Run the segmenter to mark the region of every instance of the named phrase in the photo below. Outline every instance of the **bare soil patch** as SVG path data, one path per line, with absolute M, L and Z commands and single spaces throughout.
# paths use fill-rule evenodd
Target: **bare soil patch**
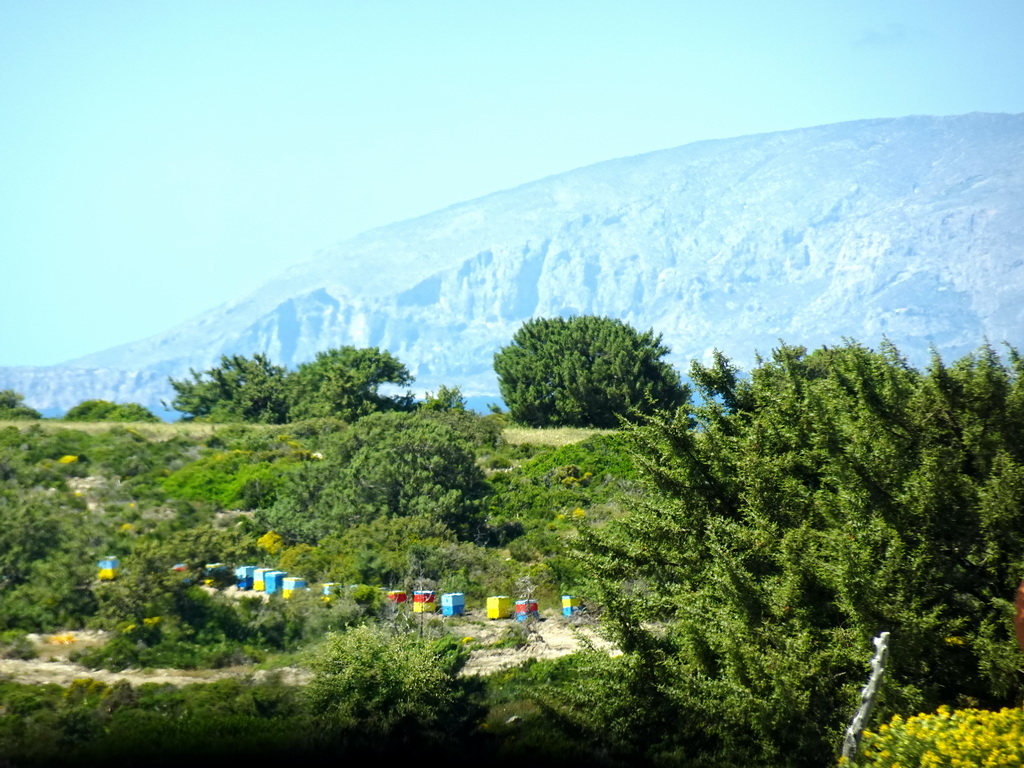
M 149 683 L 184 685 L 232 678 L 257 680 L 276 674 L 287 684 L 302 685 L 309 680 L 309 671 L 298 667 L 288 667 L 271 671 L 242 666 L 211 670 L 155 669 L 130 669 L 119 671 L 93 670 L 67 660 L 73 651 L 102 644 L 108 638 L 106 633 L 92 629 L 48 635 L 29 635 L 40 657 L 30 660 L 0 659 L 0 676 L 22 683 L 70 685 L 74 680 L 88 678 L 111 684 L 123 679 L 134 685 Z M 586 640 L 605 652 L 616 653 L 614 646 L 596 635 L 595 628 L 558 617 L 548 617 L 526 623 L 513 631 L 526 635 L 526 642 L 520 647 L 491 647 L 503 639 L 516 624 L 513 620 L 462 620 L 452 629 L 473 641 L 470 658 L 461 675 L 485 675 L 522 664 L 529 659 L 551 659 L 570 654 L 580 649 Z
M 588 642 L 600 650 L 613 654 L 617 652 L 613 645 L 598 635 L 594 626 L 577 623 L 560 617 L 546 617 L 525 623 L 517 630 L 526 633 L 526 643 L 520 647 L 487 647 L 501 640 L 516 623 L 511 620 L 498 620 L 468 623 L 458 628 L 475 641 L 469 661 L 462 671 L 462 675 L 485 675 L 522 664 L 529 659 L 553 659 L 576 652 Z

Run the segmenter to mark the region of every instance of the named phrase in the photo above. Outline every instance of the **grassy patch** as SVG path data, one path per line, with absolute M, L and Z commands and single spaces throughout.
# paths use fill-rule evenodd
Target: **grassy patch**
M 522 427 L 508 427 L 503 432 L 504 439 L 511 444 L 532 444 L 559 447 L 580 442 L 592 436 L 599 435 L 613 434 L 618 430 L 603 429 L 562 427 L 556 428 L 539 429 Z
M 157 423 L 151 422 L 118 422 L 114 421 L 84 422 L 65 421 L 60 419 L 27 420 L 0 420 L 0 428 L 12 426 L 22 430 L 37 426 L 45 431 L 72 430 L 79 431 L 94 435 L 104 433 L 116 428 L 121 428 L 133 431 L 148 439 L 157 441 L 171 439 L 177 436 L 206 437 L 227 426 L 223 424 L 200 423 L 192 422 Z
M 169 423 L 127 422 L 104 421 L 100 422 L 75 422 L 58 419 L 43 419 L 39 420 L 0 420 L 0 428 L 11 426 L 24 430 L 36 425 L 46 431 L 73 430 L 94 434 L 101 434 L 118 427 L 131 430 L 151 440 L 166 440 L 180 435 L 184 436 L 205 438 L 236 425 L 181 421 Z M 540 429 L 524 427 L 508 427 L 503 430 L 504 440 L 513 445 L 526 444 L 559 447 L 579 442 L 595 435 L 612 434 L 618 430 L 567 427 Z

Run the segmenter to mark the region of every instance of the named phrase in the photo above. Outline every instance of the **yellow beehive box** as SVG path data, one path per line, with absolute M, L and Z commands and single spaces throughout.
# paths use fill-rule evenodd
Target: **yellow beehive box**
M 574 597 L 570 595 L 562 595 L 562 611 L 564 616 L 570 617 L 579 611 L 581 606 L 581 602 L 579 598 Z
M 253 579 L 253 590 L 262 592 L 266 589 L 265 580 L 265 574 L 270 572 L 274 569 L 266 568 L 258 568 L 254 570 Z
M 427 613 L 436 611 L 436 592 L 423 590 L 424 591 L 414 591 L 413 602 L 413 613 Z
M 287 577 L 283 579 L 282 590 L 282 597 L 286 599 L 291 598 L 294 593 L 300 590 L 307 590 L 307 583 L 305 579 L 296 577 Z
M 332 595 L 338 592 L 341 585 L 338 583 L 332 582 L 322 583 L 321 594 L 321 600 L 328 603 L 331 601 Z
M 487 615 L 489 619 L 496 619 L 507 618 L 511 615 L 512 609 L 512 602 L 510 597 L 506 596 L 492 596 L 487 598 Z
M 102 559 L 98 562 L 98 579 L 103 580 L 115 580 L 119 571 L 119 560 L 114 557 L 110 556 Z

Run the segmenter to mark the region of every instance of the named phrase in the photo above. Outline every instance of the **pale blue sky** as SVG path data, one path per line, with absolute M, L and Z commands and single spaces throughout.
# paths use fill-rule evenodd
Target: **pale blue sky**
M 254 288 L 322 248 L 362 231 L 594 162 L 710 139 L 866 118 L 973 112 L 1024 112 L 1024 0 L 887 0 L 665 1 L 377 2 L 0 0 L 0 340 L 0 365 L 47 365 L 152 335 Z

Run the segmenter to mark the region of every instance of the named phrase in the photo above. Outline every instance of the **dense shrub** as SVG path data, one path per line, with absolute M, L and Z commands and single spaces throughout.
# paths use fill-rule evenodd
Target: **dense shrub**
M 78 627 L 95 609 L 93 593 L 81 586 L 90 582 L 94 573 L 95 562 L 88 552 L 92 528 L 85 517 L 85 505 L 67 495 L 34 489 L 0 488 L 0 520 L 4 526 L 0 539 L 0 629 L 20 629 L 30 631 L 51 631 L 67 624 Z
M 93 422 L 104 421 L 131 422 L 158 422 L 159 418 L 142 405 L 135 403 L 129 403 L 119 404 L 103 400 L 86 400 L 68 410 L 63 417 L 65 421 Z
M 620 434 L 595 435 L 577 443 L 573 443 L 545 453 L 524 463 L 521 469 L 524 476 L 532 478 L 548 478 L 561 467 L 577 466 L 581 473 L 587 473 L 599 479 L 612 478 L 623 481 L 634 481 L 637 475 L 627 440 Z
M 274 502 L 278 490 L 284 485 L 284 475 L 296 465 L 267 461 L 270 457 L 245 451 L 235 450 L 228 452 L 214 452 L 184 466 L 162 480 L 162 486 L 170 496 L 187 500 L 201 500 L 213 502 L 223 509 L 252 509 L 262 505 L 268 506 Z
M 369 745 L 381 741 L 425 747 L 455 741 L 466 736 L 480 714 L 468 696 L 468 686 L 455 675 L 465 656 L 457 643 L 449 639 L 439 645 L 404 635 L 394 635 L 379 627 L 363 626 L 331 635 L 312 661 L 313 678 L 305 688 L 312 710 L 320 714 L 329 727 L 349 732 Z
M 15 766 L 94 766 L 179 765 L 182 761 L 218 759 L 245 760 L 246 765 L 279 764 L 300 754 L 312 758 L 320 756 L 312 718 L 307 717 L 299 691 L 272 678 L 263 681 L 227 680 L 178 687 L 151 683 L 134 688 L 123 680 L 112 685 L 89 679 L 77 680 L 68 687 L 24 685 L 0 681 L 0 753 Z
M 323 461 L 309 461 L 288 476 L 273 505 L 259 511 L 260 523 L 294 541 L 313 543 L 325 536 L 382 518 L 428 516 L 463 536 L 471 536 L 480 523 L 479 503 L 488 489 L 482 472 L 476 464 L 473 447 L 467 438 L 429 413 L 389 412 L 365 416 L 349 430 L 323 440 L 321 451 Z

